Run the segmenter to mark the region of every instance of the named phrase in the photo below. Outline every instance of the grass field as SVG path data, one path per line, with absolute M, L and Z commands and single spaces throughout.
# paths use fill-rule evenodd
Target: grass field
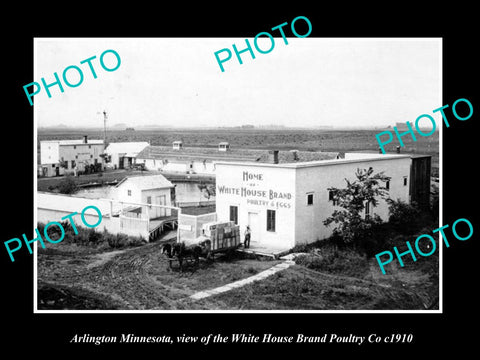
M 152 145 L 170 146 L 174 140 L 182 140 L 185 147 L 216 147 L 220 141 L 228 141 L 233 148 L 270 149 L 289 150 L 294 149 L 316 151 L 336 151 L 340 152 L 364 150 L 378 151 L 379 146 L 374 135 L 383 130 L 323 130 L 307 129 L 303 130 L 293 129 L 278 130 L 256 129 L 247 130 L 235 129 L 172 129 L 156 130 L 138 130 L 134 131 L 108 130 L 107 139 L 110 142 L 137 141 L 148 141 Z M 439 132 L 427 137 L 417 137 L 416 143 L 408 136 L 403 137 L 405 146 L 400 149 L 404 153 L 426 154 L 432 156 L 432 167 L 438 168 L 439 158 Z M 93 139 L 103 139 L 103 130 L 80 130 L 70 129 L 55 130 L 51 129 L 47 130 L 38 129 L 38 140 L 71 139 L 79 139 L 83 134 Z M 395 137 L 393 141 L 385 147 L 388 152 L 395 152 L 398 141 Z
M 282 261 L 256 258 L 241 254 L 219 257 L 212 263 L 201 261 L 198 268 L 192 265 L 182 272 L 176 264 L 171 271 L 166 257 L 161 254 L 162 243 L 158 242 L 141 245 L 137 242 L 118 248 L 113 248 L 99 238 L 95 244 L 63 242 L 38 250 L 38 309 L 43 310 L 55 309 L 112 310 L 322 310 L 425 310 L 438 308 L 438 258 L 436 254 L 415 262 L 406 260 L 405 268 L 394 262 L 388 265 L 386 275 L 382 274 L 375 258 L 368 258 L 351 249 L 335 250 L 313 246 L 304 254 L 310 261 L 299 261 L 294 265 L 260 281 L 197 301 L 188 298 L 194 293 L 219 287 L 251 276 L 272 267 Z M 405 246 L 405 237 L 392 233 L 386 241 L 385 248 Z

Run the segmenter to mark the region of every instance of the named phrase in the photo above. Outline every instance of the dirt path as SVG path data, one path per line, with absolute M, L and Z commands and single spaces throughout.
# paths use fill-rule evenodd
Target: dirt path
M 191 309 L 191 303 L 182 300 L 200 291 L 225 285 L 251 276 L 277 264 L 279 261 L 259 261 L 239 258 L 227 259 L 218 258 L 212 265 L 202 260 L 198 268 L 191 267 L 182 272 L 178 269 L 170 270 L 167 258 L 161 252 L 162 243 L 154 242 L 139 247 L 92 254 L 77 255 L 70 252 L 56 252 L 52 254 L 39 254 L 38 261 L 38 269 L 39 291 L 44 287 L 48 287 L 50 296 L 56 286 L 60 287 L 63 298 L 67 292 L 73 296 L 82 292 L 83 298 L 97 294 L 102 299 L 108 298 L 119 309 L 129 309 L 133 310 L 154 309 L 176 310 Z M 55 308 L 55 302 L 49 298 L 49 308 Z M 98 304 L 98 301 L 89 301 L 93 304 Z
M 189 299 L 196 301 L 197 300 L 204 299 L 211 296 L 229 291 L 233 289 L 241 287 L 263 279 L 287 268 L 296 263 L 290 260 L 287 260 L 282 263 L 275 265 L 272 267 L 257 274 L 247 278 L 215 288 L 198 292 L 194 294 L 189 296 Z

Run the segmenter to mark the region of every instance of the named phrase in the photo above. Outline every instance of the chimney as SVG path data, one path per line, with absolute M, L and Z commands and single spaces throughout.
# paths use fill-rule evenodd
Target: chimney
M 277 150 L 271 150 L 267 153 L 269 154 L 268 160 L 269 158 L 269 163 L 278 164 L 279 160 L 278 157 L 279 151 Z
M 400 151 L 400 146 L 397 146 L 396 149 L 396 151 L 399 155 Z
M 298 155 L 298 150 L 290 150 L 291 154 L 292 152 L 293 158 L 294 161 L 298 161 L 299 160 Z
M 88 142 L 87 137 L 88 139 L 88 135 L 85 135 L 83 136 L 84 140 L 83 138 L 83 143 L 87 144 Z

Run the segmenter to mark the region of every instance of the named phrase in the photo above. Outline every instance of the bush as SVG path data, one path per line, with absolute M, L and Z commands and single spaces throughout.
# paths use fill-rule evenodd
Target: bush
M 60 223 L 64 229 L 64 236 L 61 242 L 65 241 L 66 242 L 73 242 L 74 233 L 70 223 L 65 221 Z M 52 225 L 48 227 L 47 232 L 48 236 L 51 240 L 56 241 L 61 238 L 62 232 L 58 226 Z M 37 223 L 37 229 L 41 235 L 42 239 L 47 240 L 45 236 L 45 228 L 46 224 L 42 223 Z
M 88 242 L 94 245 L 98 245 L 103 239 L 102 233 L 98 232 L 93 228 L 90 228 L 87 230 Z
M 310 269 L 318 270 L 322 270 L 324 265 L 322 262 L 323 258 L 319 256 L 312 254 L 308 253 L 310 254 L 302 254 L 298 256 L 294 259 L 296 264 L 304 266 Z
M 111 248 L 117 249 L 127 247 L 134 247 L 143 245 L 146 242 L 144 238 L 140 236 L 129 236 L 125 234 L 120 233 L 115 235 L 105 231 L 104 236 L 105 240 Z
M 141 236 L 135 237 L 137 236 L 130 236 L 128 242 L 128 246 L 133 247 L 141 246 L 142 245 L 146 243 L 147 243 L 146 239 L 145 239 Z
M 71 194 L 75 193 L 78 189 L 77 185 L 71 176 L 67 176 L 61 180 L 58 185 L 58 189 L 60 193 L 65 194 Z
M 63 241 L 67 243 L 74 243 L 78 245 L 89 246 L 97 246 L 103 244 L 107 244 L 112 248 L 135 247 L 140 246 L 146 243 L 146 240 L 141 236 L 129 236 L 125 234 L 113 234 L 105 230 L 102 232 L 97 231 L 93 228 L 76 227 L 78 234 L 75 234 L 72 226 L 68 220 L 60 223 L 65 230 L 65 234 Z M 59 239 L 61 235 L 61 230 L 56 226 L 50 226 L 48 229 L 48 234 L 51 240 L 55 240 Z M 37 228 L 43 239 L 44 237 L 45 223 L 38 223 Z
M 405 234 L 410 234 L 415 232 L 421 222 L 421 212 L 418 208 L 415 203 L 408 204 L 400 200 L 396 200 L 388 199 L 387 201 L 389 205 L 389 222 L 394 228 L 396 230 L 400 231 Z
M 128 237 L 127 235 L 123 234 L 110 234 L 108 235 L 107 235 L 106 239 L 108 243 L 111 248 L 119 248 L 123 247 L 127 245 Z
M 361 277 L 367 272 L 369 268 L 366 256 L 359 253 L 354 248 L 346 249 L 339 249 L 334 246 L 325 246 L 305 255 L 300 255 L 294 260 L 298 264 L 314 270 L 327 272 L 339 275 Z

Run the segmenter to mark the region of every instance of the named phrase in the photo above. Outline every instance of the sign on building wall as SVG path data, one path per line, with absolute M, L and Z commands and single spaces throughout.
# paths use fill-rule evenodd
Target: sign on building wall
M 292 207 L 293 196 L 291 192 L 280 191 L 273 182 L 265 181 L 265 174 L 262 172 L 257 172 L 243 171 L 239 176 L 238 182 L 239 186 L 231 186 L 220 183 L 217 183 L 217 194 L 230 195 L 244 199 L 248 205 L 258 206 L 263 208 L 276 209 L 284 208 L 288 209 Z

